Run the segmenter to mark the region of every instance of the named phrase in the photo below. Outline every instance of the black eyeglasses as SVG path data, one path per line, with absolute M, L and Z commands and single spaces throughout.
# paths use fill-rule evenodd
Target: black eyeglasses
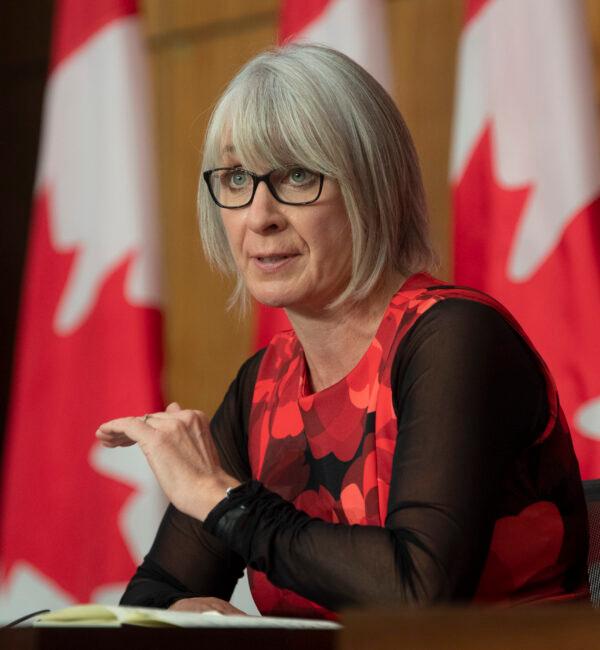
M 219 207 L 231 209 L 246 207 L 252 203 L 259 183 L 263 180 L 274 198 L 281 203 L 291 205 L 306 205 L 317 201 L 322 192 L 324 177 L 322 173 L 314 172 L 298 166 L 272 170 L 266 174 L 260 175 L 240 167 L 218 168 L 205 171 L 203 176 L 213 200 Z

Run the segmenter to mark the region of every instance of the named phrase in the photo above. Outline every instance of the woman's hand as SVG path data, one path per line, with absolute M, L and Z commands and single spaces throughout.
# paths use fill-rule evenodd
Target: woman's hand
M 214 597 L 196 597 L 194 598 L 185 598 L 177 601 L 171 605 L 168 609 L 176 611 L 186 611 L 201 612 L 216 611 L 222 614 L 229 615 L 242 615 L 246 616 L 247 614 L 233 606 L 230 603 Z
M 138 443 L 146 457 L 163 490 L 173 505 L 182 512 L 203 521 L 212 508 L 224 498 L 226 489 L 241 484 L 237 480 L 225 473 L 221 466 L 217 451 L 211 435 L 208 418 L 204 413 L 194 410 L 182 410 L 177 403 L 171 403 L 164 412 L 155 413 L 142 417 L 129 417 L 112 420 L 101 425 L 95 435 L 106 447 L 127 446 Z

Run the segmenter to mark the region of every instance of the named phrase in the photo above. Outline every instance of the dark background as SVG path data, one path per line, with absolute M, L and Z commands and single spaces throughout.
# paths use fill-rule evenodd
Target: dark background
M 36 165 L 44 87 L 48 69 L 50 38 L 53 7 L 53 0 L 1 0 L 0 5 L 0 86 L 1 90 L 0 111 L 0 204 L 2 208 L 2 235 L 0 239 L 0 289 L 1 293 L 0 332 L 0 459 L 2 454 L 13 357 L 13 349 L 23 268 L 29 225 Z

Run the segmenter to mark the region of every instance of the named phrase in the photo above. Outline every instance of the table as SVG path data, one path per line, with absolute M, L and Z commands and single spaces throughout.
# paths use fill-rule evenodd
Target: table
M 406 608 L 346 611 L 342 617 L 343 630 L 228 629 L 188 628 L 145 628 L 130 626 L 119 628 L 33 628 L 0 630 L 0 650 L 173 650 L 413 650 L 588 650 L 600 647 L 600 610 L 594 610 L 588 605 L 562 605 L 482 608 L 472 607 Z
M 594 610 L 589 604 L 553 604 L 555 605 L 485 608 L 469 607 L 415 608 L 346 612 L 343 618 L 344 629 L 340 632 L 337 641 L 339 650 L 577 650 L 590 650 L 600 647 L 600 610 Z
M 28 628 L 0 629 L 0 650 L 194 650 L 334 650 L 337 630 L 236 629 L 180 628 L 150 628 L 131 626 L 119 628 Z

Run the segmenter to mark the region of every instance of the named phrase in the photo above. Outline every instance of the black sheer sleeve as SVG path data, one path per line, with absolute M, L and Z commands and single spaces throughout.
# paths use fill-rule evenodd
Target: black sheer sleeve
M 204 525 L 253 567 L 265 572 L 272 582 L 334 610 L 345 606 L 395 602 L 420 603 L 470 599 L 476 589 L 491 539 L 494 506 L 501 477 L 517 453 L 533 442 L 548 418 L 544 379 L 533 353 L 510 325 L 494 309 L 468 300 L 450 299 L 438 303 L 419 319 L 398 350 L 393 370 L 392 385 L 399 424 L 386 527 L 333 525 L 306 515 L 254 480 L 239 487 L 210 512 Z
M 169 504 L 151 549 L 129 583 L 120 604 L 167 608 L 178 599 L 199 596 L 211 596 L 228 600 L 246 565 L 245 560 L 225 544 L 203 528 L 202 523 L 186 515 Z M 254 384 L 263 351 L 255 355 L 243 365 L 211 422 L 211 432 L 218 448 L 223 468 L 231 475 L 241 481 L 247 481 L 250 477 L 247 452 L 247 428 Z

